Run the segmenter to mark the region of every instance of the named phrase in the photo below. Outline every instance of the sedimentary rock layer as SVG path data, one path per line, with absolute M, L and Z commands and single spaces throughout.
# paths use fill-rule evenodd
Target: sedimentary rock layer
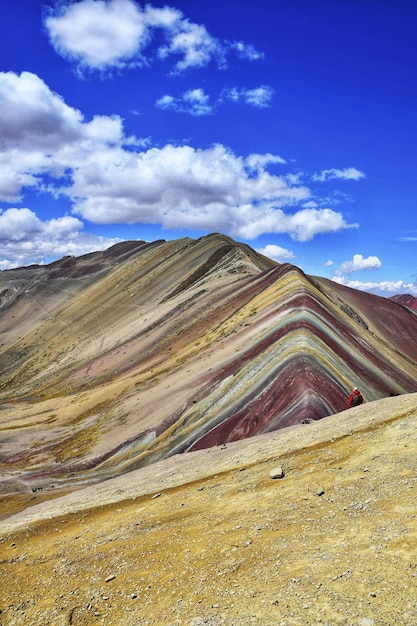
M 53 264 L 0 272 L 0 477 L 3 494 L 39 488 L 60 489 L 100 480 L 152 463 L 176 453 L 217 445 L 330 415 L 345 409 L 351 387 L 359 386 L 367 403 L 386 396 L 417 391 L 417 315 L 397 302 L 343 287 L 325 279 L 307 276 L 296 266 L 276 263 L 222 235 L 215 234 L 195 240 L 122 243 L 108 250 L 78 258 L 67 257 Z

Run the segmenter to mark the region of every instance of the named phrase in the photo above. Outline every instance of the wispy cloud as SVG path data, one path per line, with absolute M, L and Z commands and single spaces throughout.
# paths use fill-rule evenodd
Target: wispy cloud
M 178 97 L 167 94 L 164 95 L 156 101 L 156 106 L 161 109 L 169 110 L 181 113 L 187 113 L 194 116 L 211 115 L 227 100 L 237 103 L 242 103 L 246 105 L 258 108 L 264 108 L 270 106 L 270 101 L 273 94 L 273 90 L 265 85 L 260 87 L 251 89 L 241 89 L 233 88 L 224 90 L 219 98 L 212 103 L 209 102 L 210 98 L 202 88 L 197 88 L 188 90 Z
M 210 115 L 214 113 L 214 107 L 209 102 L 209 96 L 205 93 L 203 89 L 197 88 L 185 92 L 180 99 L 169 95 L 165 95 L 156 101 L 156 106 L 161 109 L 169 110 L 181 113 L 187 113 L 194 116 Z
M 373 293 L 387 297 L 398 294 L 404 293 L 408 293 L 414 296 L 417 296 L 417 284 L 413 283 L 406 283 L 402 280 L 394 281 L 385 281 L 377 282 L 369 281 L 365 282 L 351 279 L 341 276 L 335 276 L 333 281 L 348 287 L 359 290 Z
M 226 100 L 230 100 L 234 102 L 242 102 L 253 107 L 264 108 L 271 106 L 271 102 L 274 92 L 272 88 L 266 85 L 263 85 L 252 89 L 246 88 L 241 88 L 239 89 L 235 87 L 226 89 L 222 91 L 221 99 Z
M 354 167 L 346 167 L 348 168 L 340 169 L 334 168 L 323 170 L 319 173 L 313 174 L 312 179 L 316 181 L 323 182 L 333 179 L 352 180 L 356 181 L 360 179 L 366 177 L 364 173 Z
M 235 50 L 240 58 L 252 60 L 257 60 L 264 57 L 264 53 L 259 51 L 255 49 L 253 45 L 249 44 L 246 44 L 242 42 L 234 42 L 229 44 L 230 48 Z
M 219 68 L 227 67 L 227 54 L 234 51 L 239 57 L 255 61 L 263 56 L 251 44 L 228 42 L 223 43 L 209 33 L 204 25 L 196 24 L 187 19 L 180 10 L 169 7 L 158 8 L 148 4 L 143 8 L 132 0 L 82 0 L 71 5 L 58 3 L 55 8 L 46 9 L 44 24 L 51 43 L 58 54 L 77 65 L 79 71 L 94 70 L 104 71 L 148 64 L 156 58 L 165 59 L 171 57 L 178 60 L 173 64 L 172 73 L 180 73 L 191 68 L 204 67 L 212 61 L 216 62 Z M 162 35 L 163 41 L 155 50 L 155 33 Z
M 246 159 L 246 163 L 249 168 L 255 171 L 262 169 L 271 164 L 286 164 L 286 161 L 280 156 L 269 153 L 261 154 L 253 153 Z M 293 179 L 289 180 L 290 177 L 286 177 L 290 184 L 299 184 L 298 179 L 294 180 Z

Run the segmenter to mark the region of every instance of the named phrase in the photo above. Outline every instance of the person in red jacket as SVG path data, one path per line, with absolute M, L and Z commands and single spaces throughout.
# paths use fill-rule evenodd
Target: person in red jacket
M 362 404 L 363 400 L 362 394 L 360 392 L 357 388 L 358 387 L 354 387 L 351 394 L 350 395 L 348 404 L 349 408 L 351 408 L 359 405 Z

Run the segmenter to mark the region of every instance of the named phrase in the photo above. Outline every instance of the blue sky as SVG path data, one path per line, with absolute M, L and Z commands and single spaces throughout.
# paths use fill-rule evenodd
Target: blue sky
M 387 296 L 397 293 L 417 294 L 417 37 L 417 4 L 404 0 L 213 0 L 185 0 L 143 3 L 132 0 L 81 0 L 77 2 L 22 0 L 0 0 L 0 269 L 48 262 L 69 254 L 78 255 L 105 248 L 121 240 L 196 237 L 219 231 L 247 244 L 278 261 L 296 264 L 309 274 L 324 276 L 353 287 Z

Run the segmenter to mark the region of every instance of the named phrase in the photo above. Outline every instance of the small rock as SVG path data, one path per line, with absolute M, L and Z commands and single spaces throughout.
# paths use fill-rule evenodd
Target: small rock
M 273 479 L 283 478 L 285 476 L 285 472 L 282 466 L 278 466 L 280 467 L 275 468 L 270 471 L 270 478 Z
M 109 575 L 105 580 L 106 583 L 111 581 L 115 579 L 116 577 L 116 575 Z
M 314 490 L 315 495 L 320 496 L 324 494 L 325 492 L 324 488 L 322 486 L 318 486 L 320 487 L 317 487 L 315 491 Z

